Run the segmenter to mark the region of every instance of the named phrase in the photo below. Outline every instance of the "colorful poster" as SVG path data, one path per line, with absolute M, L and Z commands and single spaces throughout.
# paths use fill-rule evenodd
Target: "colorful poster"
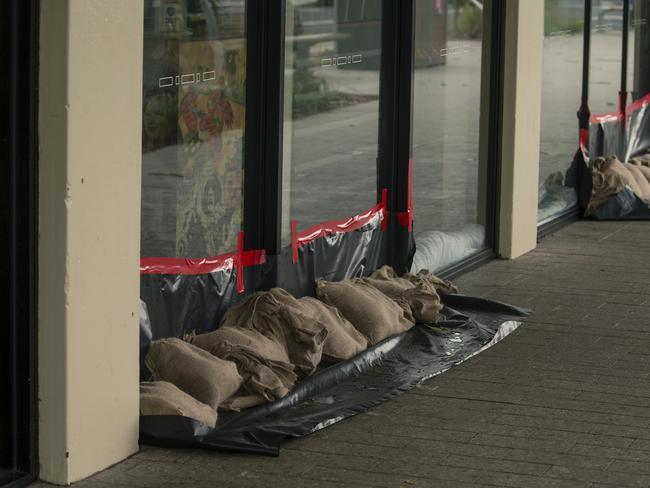
M 194 75 L 194 83 L 181 84 L 179 91 L 179 109 L 178 126 L 183 148 L 179 158 L 182 163 L 183 180 L 178 190 L 176 221 L 176 255 L 181 256 L 191 256 L 201 249 L 209 256 L 235 250 L 242 219 L 242 171 L 245 110 L 243 98 L 245 77 L 245 50 L 233 43 L 214 41 L 184 43 L 180 47 L 181 73 Z
M 218 255 L 236 249 L 237 234 L 241 227 L 243 199 L 243 144 L 245 117 L 246 50 L 244 38 L 203 41 L 187 41 L 187 34 L 167 33 L 145 39 L 145 70 L 143 115 L 142 255 L 197 258 Z

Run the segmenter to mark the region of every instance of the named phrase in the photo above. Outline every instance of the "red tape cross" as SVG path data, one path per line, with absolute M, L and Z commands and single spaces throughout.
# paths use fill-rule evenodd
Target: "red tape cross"
M 412 159 L 409 159 L 408 166 L 407 193 L 407 210 L 404 212 L 398 212 L 398 222 L 400 226 L 408 228 L 408 232 L 412 232 L 413 228 L 413 218 L 414 206 L 412 184 Z
M 264 264 L 266 260 L 265 250 L 244 250 L 244 233 L 240 232 L 238 236 L 237 251 L 217 256 L 196 259 L 143 257 L 140 261 L 140 275 L 162 274 L 183 275 L 194 275 L 205 274 L 232 269 L 236 271 L 237 291 L 242 294 L 245 290 L 244 271 L 245 267 Z
M 624 116 L 628 117 L 643 108 L 650 103 L 650 94 L 646 94 L 646 95 L 632 103 L 626 107 L 621 107 L 622 103 L 621 97 L 619 95 L 619 110 L 600 114 L 591 114 L 589 122 L 592 124 L 617 120 L 621 120 Z
M 383 188 L 381 202 L 363 213 L 346 219 L 328 221 L 320 223 L 299 232 L 297 229 L 297 220 L 291 220 L 292 250 L 292 257 L 294 265 L 298 262 L 299 248 L 319 238 L 339 233 L 345 233 L 357 230 L 369 224 L 379 215 L 382 217 L 381 226 L 382 231 L 387 230 L 387 200 L 388 190 Z

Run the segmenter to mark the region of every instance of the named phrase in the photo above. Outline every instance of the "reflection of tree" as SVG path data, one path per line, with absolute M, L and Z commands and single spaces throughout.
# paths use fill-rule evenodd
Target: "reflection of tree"
M 330 39 L 325 39 L 318 41 L 309 40 L 301 20 L 300 7 L 295 7 L 293 32 L 294 36 L 293 47 L 293 73 L 292 114 L 295 119 L 377 99 L 377 96 L 351 94 L 331 89 L 325 79 L 317 74 L 317 70 L 322 69 L 320 65 L 321 59 L 312 53 L 312 48 Z M 318 7 L 332 4 L 325 0 L 320 0 Z M 327 56 L 336 57 L 336 50 L 328 50 Z M 327 69 L 337 70 L 337 66 L 331 66 Z
M 573 34 L 581 32 L 583 28 L 583 19 L 575 16 L 570 16 L 568 10 L 564 7 L 560 6 L 559 0 L 545 0 L 544 28 L 546 36 L 556 33 L 569 34 Z
M 473 39 L 480 38 L 482 33 L 482 13 L 472 1 L 468 0 L 453 0 L 452 2 L 454 10 L 454 31 L 455 35 L 461 38 L 468 38 Z

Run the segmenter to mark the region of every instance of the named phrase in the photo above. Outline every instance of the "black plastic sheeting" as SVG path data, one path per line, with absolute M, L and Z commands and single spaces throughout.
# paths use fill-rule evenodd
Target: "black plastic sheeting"
M 297 297 L 308 296 L 315 296 L 315 280 L 322 279 L 329 281 L 340 281 L 356 277 L 367 276 L 376 269 L 387 263 L 386 253 L 388 232 L 381 229 L 381 217 L 378 213 L 368 224 L 356 231 L 340 233 L 318 238 L 311 242 L 299 248 L 297 263 L 293 262 L 291 248 L 286 248 L 279 257 L 277 264 L 277 280 L 275 286 L 285 289 Z
M 516 327 L 527 311 L 493 301 L 458 295 L 442 296 L 446 307 L 435 325 L 418 325 L 403 334 L 390 338 L 347 361 L 322 368 L 314 375 L 305 379 L 285 398 L 238 413 L 221 411 L 217 428 L 210 428 L 192 419 L 176 416 L 143 416 L 140 420 L 141 441 L 160 445 L 200 447 L 277 455 L 281 441 L 289 437 L 300 437 L 367 410 L 412 388 L 422 381 L 465 360 L 491 344 Z M 316 278 L 337 281 L 367 275 L 386 263 L 407 269 L 414 249 L 412 235 L 403 229 L 383 230 L 381 224 L 382 214 L 377 214 L 359 229 L 318 238 L 300 247 L 295 264 L 291 248 L 285 249 L 280 256 L 267 257 L 266 263 L 245 268 L 246 293 L 237 293 L 237 271 L 233 268 L 202 274 L 142 274 L 141 279 L 141 359 L 145 355 L 150 341 L 166 337 L 180 337 L 189 332 L 203 333 L 216 329 L 225 311 L 253 291 L 279 286 L 298 296 L 313 295 Z M 388 250 L 403 249 L 403 263 L 388 263 Z M 149 378 L 146 368 L 141 364 L 143 380 Z M 399 241 L 389 242 L 390 235 L 396 236 Z
M 293 264 L 291 248 L 286 248 L 280 256 L 269 256 L 265 264 L 245 267 L 246 293 L 237 293 L 236 268 L 224 269 L 210 273 L 193 275 L 165 274 L 141 274 L 140 296 L 147 313 L 148 321 L 141 321 L 141 344 L 144 348 L 151 340 L 169 337 L 181 337 L 187 332 L 205 333 L 216 329 L 226 310 L 254 291 L 278 286 L 285 289 L 297 297 L 314 295 L 315 280 L 320 278 L 330 281 L 337 281 L 368 275 L 386 263 L 387 232 L 381 229 L 381 220 L 379 216 L 360 229 L 319 238 L 301 247 L 298 252 L 298 262 Z
M 582 151 L 577 151 L 572 168 L 567 175 L 567 185 L 575 187 L 577 191 L 579 204 L 582 209 L 586 209 L 591 196 L 592 184 L 591 179 L 590 160 L 600 157 L 615 155 L 624 163 L 650 149 L 650 97 L 647 96 L 635 103 L 624 118 L 613 115 L 592 117 L 589 126 L 589 134 L 587 154 L 583 155 Z M 618 194 L 613 196 L 587 216 L 599 220 L 643 220 L 650 219 L 650 208 L 630 190 L 626 188 Z
M 301 382 L 285 398 L 237 413 L 221 411 L 217 427 L 211 428 L 189 418 L 174 416 L 143 416 L 140 420 L 141 441 L 164 446 L 181 446 L 277 455 L 284 439 L 305 436 L 376 406 L 413 388 L 422 382 L 464 361 L 503 338 L 520 324 L 520 320 L 528 314 L 525 310 L 484 299 L 459 295 L 447 295 L 442 297 L 445 307 L 435 324 L 419 324 L 407 332 L 387 339 L 349 360 L 324 368 Z
M 319 238 L 299 248 L 297 263 L 293 263 L 292 248 L 286 248 L 280 256 L 269 256 L 265 264 L 244 267 L 246 291 L 242 294 L 237 291 L 237 272 L 235 268 L 221 269 L 214 272 L 202 274 L 142 274 L 140 289 L 141 306 L 140 335 L 141 377 L 146 380 L 148 373 L 142 364 L 150 341 L 170 337 L 181 337 L 187 333 L 194 332 L 198 334 L 212 331 L 217 328 L 226 310 L 243 299 L 252 292 L 277 286 L 284 288 L 297 297 L 314 295 L 315 280 L 321 278 L 330 281 L 337 281 L 368 275 L 386 263 L 387 232 L 381 229 L 381 216 L 377 215 L 366 225 L 357 230 Z

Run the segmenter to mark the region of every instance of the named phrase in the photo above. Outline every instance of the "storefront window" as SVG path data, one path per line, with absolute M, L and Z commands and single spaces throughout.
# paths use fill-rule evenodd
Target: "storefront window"
M 589 103 L 591 113 L 598 115 L 611 112 L 618 112 L 619 106 L 619 95 L 621 75 L 621 68 L 623 16 L 623 0 L 595 0 L 592 5 L 592 17 L 591 40 L 589 72 Z
M 637 0 L 631 4 L 628 49 L 628 72 L 627 81 L 628 89 L 631 93 L 628 94 L 627 102 L 631 103 L 649 94 L 650 90 L 650 50 L 650 0 Z
M 290 241 L 290 220 L 296 220 L 300 230 L 327 220 L 344 218 L 361 213 L 376 203 L 377 187 L 376 163 L 378 142 L 380 60 L 381 56 L 381 0 L 321 0 L 309 2 L 288 0 L 286 8 L 286 32 L 284 109 L 283 180 L 283 243 Z
M 145 0 L 143 115 L 141 256 L 194 258 L 217 255 L 235 249 L 243 214 L 243 143 L 245 112 L 246 61 L 245 1 L 157 0 Z
M 576 114 L 580 104 L 581 94 L 584 12 L 584 0 L 545 0 L 543 55 L 541 131 L 540 145 L 538 222 L 542 223 L 575 206 L 577 202 L 577 197 L 574 189 L 565 186 L 565 177 L 578 146 L 578 122 Z M 619 77 L 614 74 L 611 81 L 614 96 Z
M 414 227 L 416 250 L 413 267 L 415 271 L 423 268 L 438 271 L 484 248 L 485 244 L 485 207 L 482 188 L 485 188 L 485 163 L 479 155 L 481 104 L 481 82 L 485 65 L 482 54 L 484 21 L 482 2 L 435 0 L 416 0 L 414 96 L 413 109 L 413 177 Z

